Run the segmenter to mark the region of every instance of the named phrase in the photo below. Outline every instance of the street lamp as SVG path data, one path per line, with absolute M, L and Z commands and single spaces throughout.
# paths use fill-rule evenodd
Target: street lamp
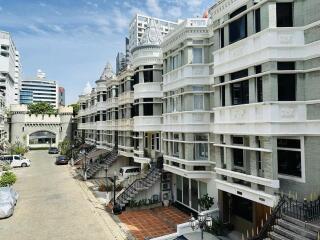
M 86 172 L 87 164 L 87 158 L 86 160 L 87 153 L 85 149 L 83 148 L 81 151 L 82 154 L 84 154 L 84 158 L 85 156 L 83 163 L 83 173 L 84 179 L 86 182 L 87 178 L 87 170 Z
M 71 159 L 71 166 L 74 166 L 74 151 L 73 153 L 75 145 L 74 144 L 70 147 L 72 148 L 71 151 L 72 156 Z
M 116 179 L 117 175 L 116 177 L 117 172 L 115 170 L 114 172 L 113 187 L 113 197 L 114 203 L 113 201 L 113 206 L 116 206 Z
M 108 166 L 105 167 L 106 177 L 106 190 L 108 187 Z M 106 192 L 108 192 L 107 189 Z
M 193 231 L 199 229 L 201 230 L 201 239 L 203 240 L 203 233 L 206 227 L 211 228 L 212 226 L 212 218 L 209 216 L 204 215 L 206 214 L 199 213 L 197 221 L 193 216 L 189 221 L 190 225 Z

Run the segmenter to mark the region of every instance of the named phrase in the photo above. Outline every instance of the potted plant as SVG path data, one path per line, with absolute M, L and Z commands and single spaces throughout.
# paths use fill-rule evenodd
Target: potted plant
M 201 211 L 205 211 L 210 209 L 214 204 L 214 198 L 209 196 L 210 195 L 206 194 L 204 195 L 199 199 L 198 200 L 200 208 Z

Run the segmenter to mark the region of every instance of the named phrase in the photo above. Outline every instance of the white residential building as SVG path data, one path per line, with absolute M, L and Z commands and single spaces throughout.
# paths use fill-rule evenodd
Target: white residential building
M 0 79 L 0 89 L 4 94 L 5 99 L 5 103 L 7 107 L 11 104 L 17 104 L 19 99 L 18 97 L 19 87 L 21 79 L 21 68 L 20 57 L 15 45 L 9 33 L 1 31 L 0 34 L 0 74 L 1 72 Z
M 22 81 L 20 95 L 20 103 L 23 104 L 29 104 L 41 102 L 45 102 L 50 104 L 51 105 L 56 108 L 58 108 L 59 104 L 59 88 L 57 82 L 55 81 L 50 80 L 46 79 L 46 77 L 45 73 L 40 70 L 38 70 L 37 75 L 35 78 L 25 79 Z

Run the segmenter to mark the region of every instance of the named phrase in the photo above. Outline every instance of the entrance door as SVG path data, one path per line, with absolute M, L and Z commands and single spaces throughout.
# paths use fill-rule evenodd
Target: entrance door
M 266 215 L 269 216 L 270 214 L 270 207 L 263 205 L 259 203 L 255 203 L 254 205 L 255 211 L 255 222 L 254 220 L 255 230 L 258 226 L 259 228 L 261 225 L 262 219 L 264 223 L 265 221 L 266 223 Z

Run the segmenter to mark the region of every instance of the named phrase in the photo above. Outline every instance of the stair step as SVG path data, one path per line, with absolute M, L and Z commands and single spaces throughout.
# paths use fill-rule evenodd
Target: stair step
M 287 221 L 283 219 L 279 219 L 277 223 L 280 226 L 304 237 L 309 238 L 313 240 L 317 240 L 317 233 L 309 230 L 305 228 L 292 223 Z
M 299 235 L 295 233 L 288 229 L 282 227 L 278 225 L 277 225 L 273 227 L 273 231 L 292 240 L 310 240 L 310 239 Z
M 269 238 L 271 238 L 273 240 L 290 240 L 290 239 L 279 234 L 275 232 L 270 232 L 269 234 Z
M 283 213 L 282 219 L 283 219 L 289 222 L 299 226 L 303 228 L 305 228 L 312 231 L 318 233 L 316 232 L 320 232 L 320 226 L 318 226 L 308 223 L 306 223 L 297 219 L 284 214 Z

